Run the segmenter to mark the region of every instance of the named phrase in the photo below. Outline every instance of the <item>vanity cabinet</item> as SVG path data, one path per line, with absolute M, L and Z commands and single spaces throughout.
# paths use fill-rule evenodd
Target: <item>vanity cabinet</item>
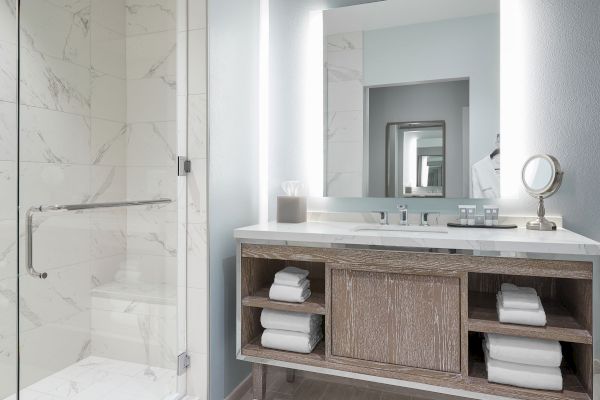
M 447 252 L 415 251 L 414 241 L 410 250 L 335 245 L 302 241 L 302 235 L 292 234 L 286 242 L 238 237 L 238 358 L 254 363 L 254 373 L 261 378 L 264 364 L 398 385 L 434 392 L 481 399 L 502 398 L 533 400 L 593 399 L 593 265 L 598 262 L 598 255 L 574 255 L 538 254 L 531 258 L 515 253 L 510 257 L 476 255 L 469 251 Z M 482 343 L 484 333 L 497 333 L 517 336 L 558 340 L 561 344 L 564 360 L 561 366 L 564 384 L 561 392 L 543 391 L 489 383 L 487 379 Z M 301 354 L 264 348 L 259 344 L 263 329 L 260 323 L 260 313 L 264 308 L 321 314 L 324 318 L 324 338 L 311 354 Z M 503 281 L 536 288 L 546 311 L 548 324 L 544 327 L 503 324 L 498 321 L 495 304 L 497 294 Z M 268 298 L 268 290 L 276 272 L 288 264 L 308 269 L 313 294 L 305 303 L 295 304 L 273 301 Z M 260 387 L 254 397 L 261 400 Z
M 369 365 L 375 368 L 386 368 L 393 371 L 397 367 L 412 367 L 440 371 L 460 373 L 461 326 L 460 321 L 460 278 L 455 276 L 443 276 L 399 273 L 391 267 L 382 268 L 372 265 L 363 266 L 328 264 L 326 273 L 329 278 L 328 322 L 330 334 L 326 336 L 329 342 L 327 355 L 332 361 L 345 362 L 361 360 L 363 365 Z

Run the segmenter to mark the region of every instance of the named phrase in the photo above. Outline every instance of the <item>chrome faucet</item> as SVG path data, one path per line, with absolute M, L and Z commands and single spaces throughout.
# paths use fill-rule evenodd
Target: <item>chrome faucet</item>
M 386 211 L 378 211 L 378 212 L 380 216 L 379 224 L 382 225 L 389 225 L 388 212 Z
M 421 215 L 421 226 L 430 226 L 429 220 L 432 215 L 438 216 L 439 218 L 440 214 L 439 212 L 422 212 Z
M 400 216 L 400 225 L 403 226 L 407 226 L 408 224 L 408 206 L 406 205 L 397 205 L 397 208 L 399 212 Z

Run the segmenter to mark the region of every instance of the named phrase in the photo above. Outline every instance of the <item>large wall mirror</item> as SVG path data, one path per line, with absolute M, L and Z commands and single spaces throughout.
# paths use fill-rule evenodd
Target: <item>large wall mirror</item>
M 324 195 L 331 197 L 422 197 L 445 198 L 500 198 L 500 77 L 499 0 L 388 0 L 330 9 L 323 12 L 325 117 L 324 152 Z

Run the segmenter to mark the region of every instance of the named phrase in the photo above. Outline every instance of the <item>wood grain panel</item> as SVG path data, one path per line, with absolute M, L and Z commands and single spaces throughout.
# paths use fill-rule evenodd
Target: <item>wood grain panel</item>
M 341 266 L 331 271 L 331 352 L 332 356 L 450 372 L 461 372 L 460 355 L 461 339 L 460 318 L 460 279 L 450 277 L 410 275 L 404 274 L 375 272 L 356 270 L 351 266 Z
M 269 288 L 263 288 L 253 295 L 242 298 L 242 305 L 248 307 L 262 308 L 285 311 L 299 312 L 325 315 L 325 297 L 324 293 L 317 293 L 313 291 L 308 299 L 303 303 L 293 303 L 271 300 L 269 297 Z
M 501 289 L 502 283 L 511 283 L 523 287 L 533 287 L 537 292 L 539 297 L 544 299 L 556 297 L 556 278 L 529 276 L 517 276 L 502 274 L 496 274 L 488 273 L 484 274 L 478 273 L 471 273 L 469 279 L 469 290 L 472 292 L 480 292 L 493 294 L 495 296 Z
M 524 276 L 555 277 L 578 279 L 592 279 L 592 262 L 553 260 L 540 260 L 534 259 L 473 256 L 454 254 L 420 253 L 397 251 L 323 248 L 248 244 L 242 244 L 242 257 L 248 257 L 283 260 L 304 261 L 339 264 L 348 264 L 387 265 L 409 273 L 425 269 L 441 274 L 445 271 L 459 272 L 499 273 Z
M 556 285 L 557 289 L 557 298 L 583 328 L 591 332 L 593 329 L 593 312 L 592 308 L 593 302 L 593 290 L 592 281 L 584 280 L 558 280 Z

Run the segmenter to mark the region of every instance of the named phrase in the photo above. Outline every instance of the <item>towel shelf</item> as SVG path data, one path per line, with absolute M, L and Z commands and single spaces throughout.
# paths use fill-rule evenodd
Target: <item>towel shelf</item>
M 325 296 L 323 293 L 313 292 L 309 298 L 303 303 L 290 303 L 271 300 L 269 297 L 269 288 L 262 288 L 252 295 L 244 297 L 242 300 L 242 305 L 249 307 L 264 308 L 276 310 L 298 312 L 325 315 Z
M 42 205 L 29 208 L 26 214 L 27 230 L 27 271 L 32 276 L 41 279 L 46 279 L 48 275 L 46 272 L 39 272 L 34 268 L 33 261 L 33 221 L 34 215 L 38 213 L 55 212 L 77 211 L 110 208 L 136 206 L 166 204 L 171 203 L 172 199 L 162 198 L 161 199 L 134 201 L 115 202 L 95 203 L 68 204 L 60 205 Z

